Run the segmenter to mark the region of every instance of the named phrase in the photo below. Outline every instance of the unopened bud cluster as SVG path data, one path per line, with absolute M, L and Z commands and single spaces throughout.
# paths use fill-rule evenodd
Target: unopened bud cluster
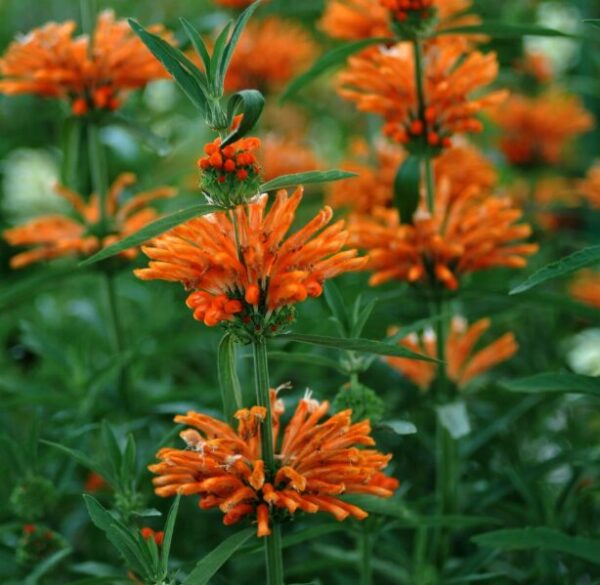
M 394 24 L 401 36 L 411 37 L 427 34 L 434 25 L 437 17 L 437 8 L 435 5 L 435 0 L 379 0 L 380 4 L 389 10 L 394 20 Z

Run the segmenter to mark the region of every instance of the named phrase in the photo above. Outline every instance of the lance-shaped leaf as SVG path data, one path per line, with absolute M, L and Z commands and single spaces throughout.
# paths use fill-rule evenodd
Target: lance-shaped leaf
M 344 63 L 353 54 L 369 46 L 376 44 L 394 43 L 394 40 L 390 38 L 371 38 L 350 43 L 337 47 L 317 60 L 310 69 L 293 80 L 284 91 L 280 99 L 283 101 L 288 99 L 297 93 L 304 87 L 329 70 Z
M 324 297 L 328 306 L 332 313 L 335 321 L 337 322 L 339 334 L 345 337 L 349 336 L 350 323 L 348 317 L 344 300 L 337 286 L 334 281 L 329 281 L 325 284 L 324 291 Z
M 434 36 L 459 34 L 464 35 L 472 34 L 489 36 L 493 38 L 498 38 L 519 39 L 526 36 L 555 37 L 581 39 L 581 36 L 567 33 L 554 29 L 537 25 L 531 24 L 510 23 L 501 21 L 487 21 L 480 24 L 447 28 L 437 31 Z
M 543 283 L 572 273 L 580 269 L 595 263 L 600 262 L 600 245 L 596 245 L 578 251 L 557 261 L 553 262 L 538 270 L 531 275 L 523 282 L 511 290 L 509 294 L 513 295 L 522 293 Z
M 281 339 L 325 347 L 335 348 L 341 350 L 361 352 L 394 357 L 401 357 L 411 359 L 434 362 L 440 361 L 418 353 L 417 353 L 399 345 L 393 345 L 378 341 L 366 339 L 351 339 L 323 336 L 290 333 L 277 336 Z
M 236 342 L 234 337 L 226 332 L 219 345 L 218 352 L 218 376 L 223 405 L 223 410 L 227 421 L 231 421 L 236 411 L 242 408 L 243 404 L 242 397 L 242 391 L 236 368 Z
M 265 101 L 264 96 L 257 90 L 243 90 L 232 95 L 228 102 L 227 109 L 227 115 L 229 126 L 232 125 L 234 117 L 239 114 L 244 114 L 238 127 L 229 134 L 223 141 L 221 146 L 223 147 L 243 137 L 254 127 L 261 115 L 264 107 Z
M 352 178 L 358 176 L 357 173 L 335 169 L 325 171 L 311 171 L 286 175 L 280 176 L 265 183 L 260 186 L 260 191 L 263 192 L 273 191 L 279 189 L 309 184 L 331 182 Z
M 178 225 L 193 218 L 215 212 L 222 211 L 222 208 L 214 205 L 204 204 L 198 204 L 190 207 L 162 217 L 146 226 L 138 231 L 101 250 L 89 258 L 81 262 L 79 266 L 84 266 L 92 264 L 116 255 L 127 249 L 138 246 L 156 237 Z
M 180 51 L 158 36 L 146 30 L 133 19 L 128 19 L 131 27 L 157 59 L 158 59 L 191 101 L 201 112 L 205 113 L 209 94 L 206 76 Z
M 600 19 L 587 19 L 583 21 L 584 23 L 589 24 L 597 28 L 600 28 Z
M 175 525 L 181 497 L 181 494 L 178 494 L 175 499 L 174 503 L 172 505 L 168 515 L 164 530 L 164 536 L 160 561 L 160 566 L 162 573 L 162 577 L 166 578 L 168 571 L 168 563 Z
M 248 528 L 234 534 L 222 542 L 199 562 L 194 569 L 183 582 L 183 585 L 207 585 L 211 579 L 236 551 L 238 551 L 256 532 L 256 528 Z
M 181 17 L 180 20 L 185 31 L 196 52 L 200 57 L 205 68 L 206 73 L 210 72 L 211 58 L 205 43 L 197 29 L 185 18 Z
M 208 73 L 213 96 L 221 96 L 223 92 L 222 90 L 223 84 L 220 80 L 220 75 L 219 64 L 222 59 L 233 23 L 229 22 L 223 29 L 216 39 L 212 54 L 209 73 Z
M 501 386 L 513 392 L 532 394 L 549 393 L 571 393 L 592 395 L 600 398 L 600 378 L 568 373 L 544 373 L 520 379 L 501 382 Z
M 293 364 L 314 366 L 328 368 L 339 372 L 346 375 L 348 372 L 339 363 L 332 359 L 317 354 L 296 352 L 290 353 L 282 351 L 269 351 L 269 360 L 282 361 Z
M 476 536 L 471 539 L 480 546 L 505 550 L 521 550 L 536 549 L 561 553 L 583 559 L 596 565 L 600 565 L 600 541 L 577 536 L 572 536 L 562 532 L 545 527 L 530 527 L 521 529 L 508 529 L 485 533 Z
M 394 180 L 394 203 L 400 214 L 401 222 L 405 224 L 412 224 L 414 214 L 419 204 L 422 161 L 421 157 L 414 155 L 410 155 L 400 166 Z

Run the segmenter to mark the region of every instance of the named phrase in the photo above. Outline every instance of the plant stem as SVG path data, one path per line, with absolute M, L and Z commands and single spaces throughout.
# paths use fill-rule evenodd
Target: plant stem
M 107 300 L 113 332 L 113 339 L 115 351 L 117 355 L 117 359 L 123 359 L 124 343 L 124 338 L 118 306 L 118 302 L 114 280 L 114 276 L 108 272 L 104 272 L 104 279 L 105 283 Z M 121 363 L 118 369 L 118 374 L 117 387 L 122 401 L 126 411 L 130 412 L 131 406 L 129 396 L 127 380 L 127 367 Z
M 362 531 L 357 539 L 359 539 L 360 563 L 360 585 L 373 585 L 372 557 L 373 545 L 373 538 L 367 526 L 363 524 Z
M 100 139 L 100 128 L 95 122 L 90 121 L 87 126 L 87 132 L 89 161 L 93 188 L 96 195 L 98 197 L 100 210 L 99 230 L 103 237 L 108 232 L 108 218 L 107 201 L 108 189 L 107 172 L 106 155 Z
M 275 464 L 271 406 L 270 399 L 270 389 L 266 340 L 261 336 L 253 341 L 253 351 L 257 404 L 266 408 L 266 418 L 261 427 L 261 434 L 262 456 L 265 463 L 265 476 L 272 479 L 275 471 Z M 265 551 L 267 570 L 267 585 L 284 585 L 281 533 L 281 526 L 273 521 L 270 536 L 265 537 Z

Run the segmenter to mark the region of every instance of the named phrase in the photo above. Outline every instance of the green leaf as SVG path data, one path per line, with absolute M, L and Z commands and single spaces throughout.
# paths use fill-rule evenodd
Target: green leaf
M 533 24 L 510 23 L 501 21 L 486 21 L 480 24 L 446 28 L 436 31 L 435 36 L 461 34 L 481 34 L 495 38 L 510 38 L 519 39 L 525 36 L 558 37 L 578 39 L 582 36 L 562 32 L 562 31 Z
M 81 262 L 79 266 L 87 266 L 116 255 L 130 248 L 138 246 L 160 235 L 178 225 L 193 218 L 223 210 L 219 207 L 214 205 L 204 204 L 198 204 L 162 217 L 123 239 L 103 249 L 87 259 Z
M 418 207 L 420 198 L 420 192 L 422 160 L 420 156 L 414 155 L 410 155 L 400 166 L 395 177 L 394 184 L 394 204 L 400 213 L 401 222 L 404 224 L 413 224 L 413 216 Z
M 127 437 L 124 451 L 122 455 L 120 471 L 121 477 L 124 484 L 132 484 L 135 482 L 136 474 L 136 444 L 133 436 L 130 432 Z
M 600 245 L 596 245 L 576 252 L 557 261 L 551 263 L 535 272 L 531 275 L 522 283 L 510 291 L 510 295 L 519 294 L 550 280 L 570 274 L 580 269 L 600 261 Z
M 284 91 L 280 99 L 283 101 L 288 99 L 297 93 L 304 87 L 329 70 L 346 62 L 349 57 L 367 47 L 376 44 L 382 44 L 394 42 L 391 38 L 370 38 L 342 45 L 325 54 L 314 63 L 310 69 L 293 80 Z
M 600 19 L 586 19 L 582 21 L 587 24 L 591 24 L 593 26 L 597 28 L 600 28 Z
M 437 406 L 436 410 L 439 421 L 448 432 L 453 439 L 459 439 L 470 434 L 471 430 L 468 414 L 464 401 L 458 401 L 453 403 Z
M 192 45 L 204 64 L 206 74 L 210 71 L 211 65 L 211 59 L 207 48 L 201 36 L 195 27 L 185 18 L 181 17 L 180 21 Z
M 72 549 L 69 547 L 54 553 L 39 563 L 22 583 L 25 585 L 37 585 L 40 579 L 50 571 L 56 567 L 61 561 L 72 553 Z
M 366 304 L 362 309 L 358 310 L 359 308 L 358 302 L 357 302 L 355 314 L 353 317 L 353 321 L 350 335 L 355 338 L 361 335 L 378 301 L 379 300 L 375 299 Z
M 587 394 L 600 398 L 600 378 L 568 373 L 544 373 L 521 379 L 501 382 L 501 386 L 513 392 L 533 394 L 544 393 L 570 393 Z
M 216 39 L 212 55 L 209 73 L 209 80 L 214 96 L 223 96 L 223 82 L 220 77 L 220 71 L 219 64 L 221 63 L 231 28 L 234 23 L 228 22 Z
M 328 306 L 339 325 L 339 334 L 346 338 L 349 334 L 349 328 L 350 326 L 346 310 L 345 302 L 337 286 L 334 281 L 330 280 L 326 282 L 324 289 L 324 297 Z
M 133 19 L 128 20 L 132 29 L 153 54 L 157 58 L 195 106 L 204 114 L 207 108 L 208 90 L 206 75 L 199 70 L 183 53 L 158 36 L 147 31 Z
M 233 335 L 226 333 L 223 337 L 219 345 L 218 352 L 218 375 L 219 383 L 223 405 L 223 411 L 227 421 L 231 421 L 236 411 L 242 408 L 243 404 L 242 395 L 242 391 L 236 368 L 236 349 L 237 343 Z
M 223 141 L 221 146 L 223 147 L 243 137 L 254 127 L 261 115 L 264 107 L 265 101 L 264 97 L 259 90 L 241 90 L 231 96 L 228 102 L 227 109 L 227 115 L 229 126 L 233 123 L 233 120 L 236 115 L 243 113 L 243 117 L 238 127 L 229 134 Z
M 211 579 L 235 552 L 256 533 L 255 528 L 248 528 L 234 534 L 222 542 L 199 562 L 194 569 L 183 582 L 183 585 L 207 585 Z
M 101 434 L 105 457 L 109 464 L 114 476 L 123 479 L 121 474 L 122 453 L 113 429 L 107 420 L 105 418 L 101 424 Z
M 600 540 L 594 540 L 582 537 L 568 535 L 562 532 L 545 527 L 529 527 L 521 529 L 508 529 L 485 533 L 473 537 L 472 540 L 480 546 L 490 548 L 497 548 L 503 550 L 523 550 L 536 549 L 567 554 L 590 562 L 596 565 L 600 565 Z
M 290 353 L 282 351 L 269 351 L 269 360 L 283 361 L 294 364 L 317 366 L 333 369 L 343 374 L 347 374 L 347 371 L 341 367 L 339 363 L 327 357 L 316 354 L 300 353 L 298 352 Z
M 178 494 L 175 499 L 170 509 L 164 529 L 164 536 L 161 554 L 160 566 L 164 576 L 166 577 L 168 570 L 168 564 L 175 525 L 181 498 L 181 494 Z
M 335 169 L 326 171 L 312 171 L 280 176 L 265 183 L 260 186 L 260 191 L 263 192 L 273 191 L 279 189 L 315 183 L 321 183 L 338 181 L 358 176 L 357 173 Z
M 398 435 L 408 435 L 417 433 L 417 428 L 413 423 L 409 421 L 399 420 L 394 420 L 392 421 L 384 421 L 378 425 L 393 432 Z
M 278 338 L 303 343 L 349 351 L 355 351 L 379 355 L 397 357 L 435 362 L 438 360 L 411 351 L 403 347 L 373 340 L 363 339 L 349 339 L 310 335 L 291 333 L 279 335 Z

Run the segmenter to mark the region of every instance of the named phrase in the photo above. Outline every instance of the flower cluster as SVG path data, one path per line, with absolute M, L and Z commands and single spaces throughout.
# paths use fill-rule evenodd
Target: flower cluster
M 256 195 L 261 181 L 260 170 L 256 157 L 253 152 L 260 147 L 260 141 L 256 138 L 250 137 L 241 139 L 222 148 L 220 137 L 204 147 L 205 156 L 197 160 L 197 165 L 201 171 L 201 188 L 210 200 L 227 208 L 241 204 L 249 197 Z
M 165 70 L 132 31 L 126 20 L 116 20 L 113 11 L 105 11 L 99 15 L 91 47 L 88 36 L 74 37 L 76 25 L 73 21 L 47 24 L 14 41 L 0 62 L 0 94 L 31 94 L 68 100 L 75 115 L 81 116 L 92 110 L 114 110 L 120 107 L 125 91 L 142 88 L 152 80 L 168 77 Z M 170 39 L 161 25 L 150 28 L 154 32 Z
M 325 228 L 332 218 L 332 209 L 324 208 L 306 225 L 285 240 L 304 192 L 299 187 L 291 196 L 285 191 L 279 191 L 267 213 L 269 198 L 265 193 L 247 204 L 235 208 L 230 215 L 218 213 L 188 221 L 157 238 L 141 249 L 151 260 L 147 268 L 137 270 L 135 275 L 144 280 L 156 279 L 181 282 L 191 292 L 186 303 L 194 312 L 194 317 L 209 326 L 233 322 L 251 335 L 262 335 L 277 331 L 292 318 L 291 305 L 321 294 L 324 280 L 364 266 L 365 259 L 357 258 L 357 250 L 341 251 L 349 236 L 342 221 Z
M 511 203 L 510 199 L 483 195 L 477 186 L 467 188 L 452 200 L 452 189 L 448 181 L 443 180 L 438 183 L 436 207 L 432 216 L 422 204 L 413 217 L 413 224 L 401 223 L 397 209 L 376 209 L 371 216 L 354 216 L 348 226 L 351 234 L 350 245 L 369 251 L 367 269 L 373 272 L 369 283 L 374 286 L 392 280 L 401 280 L 454 290 L 459 287 L 460 276 L 493 267 L 523 268 L 526 264 L 525 257 L 538 251 L 537 245 L 518 242 L 531 234 L 530 225 L 517 223 L 523 213 Z
M 519 349 L 513 333 L 506 333 L 495 341 L 481 349 L 477 350 L 475 348 L 482 336 L 491 326 L 490 319 L 482 319 L 469 326 L 463 318 L 456 317 L 451 320 L 450 332 L 446 340 L 445 349 L 447 376 L 457 387 L 462 388 L 478 376 L 512 357 Z M 390 365 L 416 384 L 422 390 L 428 390 L 436 378 L 438 366 L 435 362 L 427 362 L 394 357 L 385 358 Z M 428 329 L 421 335 L 413 333 L 399 341 L 400 345 L 433 358 L 437 358 L 437 343 L 435 331 Z M 389 332 L 392 336 L 397 330 L 392 328 Z
M 149 223 L 158 218 L 158 213 L 148 205 L 152 200 L 174 196 L 177 190 L 169 187 L 159 187 L 149 191 L 140 193 L 121 204 L 119 200 L 124 190 L 136 182 L 136 176 L 131 173 L 124 173 L 115 180 L 109 191 L 106 203 L 107 225 L 102 226 L 102 216 L 99 197 L 94 193 L 88 202 L 80 195 L 63 186 L 56 186 L 56 192 L 69 202 L 73 211 L 73 216 L 55 214 L 38 217 L 22 225 L 5 230 L 3 234 L 6 241 L 13 246 L 34 246 L 34 248 L 17 254 L 11 260 L 11 267 L 20 268 L 39 261 L 74 255 L 87 256 L 136 232 Z M 122 257 L 131 259 L 137 255 L 137 249 L 129 249 L 121 253 Z
M 163 448 L 156 454 L 160 462 L 149 467 L 156 476 L 153 480 L 156 494 L 163 497 L 199 494 L 201 509 L 219 508 L 224 514 L 223 522 L 227 525 L 235 524 L 245 518 L 257 519 L 257 536 L 261 537 L 270 535 L 269 519 L 273 517 L 280 519 L 292 516 L 298 510 L 308 513 L 327 512 L 340 521 L 350 516 L 363 520 L 368 512 L 339 498 L 343 494 L 369 494 L 381 497 L 390 497 L 398 486 L 398 481 L 382 474 L 391 457 L 370 448 L 375 444 L 370 434 L 370 423 L 366 421 L 352 424 L 350 410 L 337 413 L 323 422 L 329 407 L 328 402 L 319 403 L 308 396 L 300 401 L 283 434 L 282 441 L 278 440 L 283 405 L 272 389 L 272 421 L 265 421 L 266 408 L 260 407 L 240 410 L 234 415 L 238 422 L 237 431 L 225 423 L 203 414 L 192 412 L 175 418 L 175 422 L 193 427 L 185 430 L 180 435 L 186 443 L 186 449 Z M 268 469 L 263 459 L 260 430 L 262 424 L 272 424 L 276 469 Z
M 409 151 L 422 152 L 426 151 L 436 155 L 452 144 L 452 139 L 456 134 L 475 133 L 482 131 L 482 123 L 475 117 L 478 113 L 498 104 L 504 100 L 507 94 L 501 90 L 481 95 L 481 89 L 493 82 L 498 72 L 498 64 L 494 53 L 485 55 L 475 50 L 465 55 L 461 46 L 451 43 L 432 46 L 425 54 L 425 106 L 421 111 L 415 77 L 415 63 L 413 47 L 410 43 L 399 43 L 389 48 L 375 47 L 349 59 L 346 69 L 340 74 L 338 91 L 341 96 L 356 103 L 359 110 L 379 114 L 385 119 L 384 133 L 395 141 L 404 145 Z M 476 91 L 479 97 L 471 98 Z
M 405 22 L 412 19 L 431 20 L 435 15 L 436 9 L 435 0 L 379 0 L 380 4 L 392 13 L 394 19 L 401 23 Z

